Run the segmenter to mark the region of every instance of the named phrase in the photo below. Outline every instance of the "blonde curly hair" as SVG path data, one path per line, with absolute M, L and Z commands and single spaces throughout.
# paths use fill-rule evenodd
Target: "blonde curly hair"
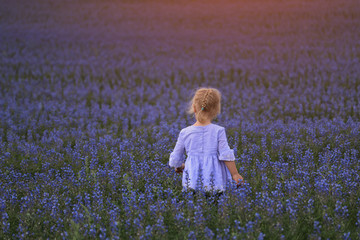
M 187 112 L 190 114 L 195 114 L 195 118 L 201 123 L 203 123 L 207 120 L 211 120 L 215 118 L 220 112 L 221 108 L 221 94 L 218 89 L 212 88 L 201 88 L 197 89 L 191 101 L 190 102 Z M 194 110 L 195 107 L 195 112 Z

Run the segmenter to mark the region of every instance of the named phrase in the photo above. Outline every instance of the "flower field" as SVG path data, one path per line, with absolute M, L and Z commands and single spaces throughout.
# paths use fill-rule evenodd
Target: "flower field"
M 360 1 L 320 0 L 307 1 L 299 0 L 238 0 L 211 1 L 200 0 L 88 1 L 17 0 L 2 2 L 0 13 L 0 239 L 360 239 Z M 188 103 L 195 89 L 201 86 L 218 88 L 222 94 L 222 111 L 214 122 L 225 127 L 230 147 L 235 150 L 237 169 L 247 182 L 241 189 L 229 182 L 227 192 L 218 198 L 200 193 L 181 192 L 181 176 L 168 166 L 169 157 L 181 129 L 195 122 L 193 117 L 186 114 Z

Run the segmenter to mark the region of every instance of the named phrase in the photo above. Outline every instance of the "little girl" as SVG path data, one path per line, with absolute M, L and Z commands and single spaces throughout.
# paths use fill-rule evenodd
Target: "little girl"
M 196 92 L 191 102 L 188 113 L 195 113 L 196 123 L 181 130 L 174 149 L 169 158 L 169 166 L 174 167 L 177 173 L 185 172 L 182 177 L 182 185 L 184 190 L 196 190 L 198 187 L 199 176 L 202 176 L 202 183 L 206 191 L 216 190 L 220 192 L 225 192 L 227 180 L 231 181 L 234 180 L 239 185 L 244 178 L 238 172 L 235 163 L 235 158 L 233 150 L 229 147 L 224 127 L 211 123 L 212 120 L 220 113 L 221 103 L 221 94 L 217 89 L 211 88 L 199 88 Z M 187 158 L 184 165 L 184 153 L 185 149 L 187 154 Z

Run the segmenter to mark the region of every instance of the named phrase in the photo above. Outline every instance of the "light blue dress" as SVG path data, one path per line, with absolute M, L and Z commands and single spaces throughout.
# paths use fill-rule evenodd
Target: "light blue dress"
M 204 126 L 189 126 L 181 130 L 175 147 L 169 158 L 169 166 L 174 167 L 180 167 L 185 160 L 185 166 L 182 177 L 182 182 L 183 190 L 189 188 L 197 190 L 202 186 L 204 190 L 209 191 L 215 190 L 224 191 L 226 188 L 227 180 L 232 181 L 232 178 L 230 173 L 224 162 L 225 161 L 235 161 L 234 151 L 229 147 L 226 135 L 225 128 L 215 124 L 211 124 Z M 184 155 L 186 149 L 187 156 L 186 161 Z M 198 177 L 202 174 L 202 178 Z

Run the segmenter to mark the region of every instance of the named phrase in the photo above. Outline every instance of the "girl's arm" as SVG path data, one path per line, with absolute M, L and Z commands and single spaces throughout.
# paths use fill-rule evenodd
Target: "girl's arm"
M 239 174 L 234 161 L 224 161 L 231 174 L 234 181 L 236 181 L 237 184 L 239 184 L 239 181 L 242 180 L 243 182 L 243 177 Z
M 177 168 L 181 168 L 184 161 L 184 154 L 185 148 L 182 136 L 183 136 L 183 131 L 180 131 L 179 136 L 177 140 L 176 144 L 173 151 L 171 153 L 169 159 L 169 166 L 172 167 Z
M 181 167 L 175 168 L 175 172 L 178 173 L 182 173 L 184 168 L 185 168 L 185 164 L 183 163 Z
M 229 146 L 227 140 L 226 133 L 224 128 L 222 128 L 219 132 L 218 141 L 219 155 L 219 159 L 220 161 L 224 161 L 231 174 L 233 179 L 238 185 L 238 187 L 241 179 L 243 182 L 243 177 L 239 174 L 235 164 L 235 156 L 233 151 Z
M 232 176 L 236 174 L 239 174 L 234 161 L 224 161 Z

